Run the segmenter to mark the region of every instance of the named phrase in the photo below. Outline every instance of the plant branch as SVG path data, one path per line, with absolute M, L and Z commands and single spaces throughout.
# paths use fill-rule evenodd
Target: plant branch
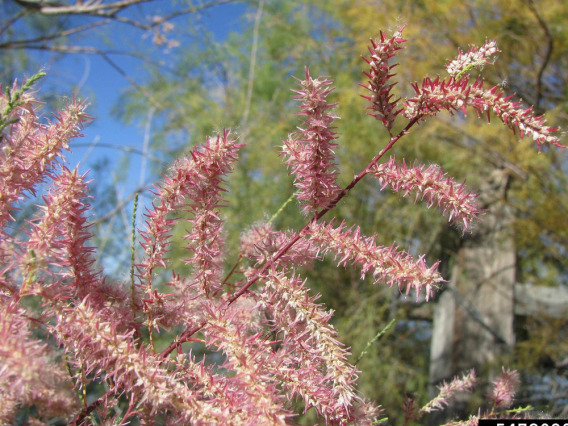
M 553 38 L 546 23 L 540 15 L 537 10 L 533 0 L 528 0 L 528 7 L 534 15 L 544 33 L 544 36 L 546 41 L 544 58 L 539 68 L 536 79 L 535 91 L 533 103 L 538 112 L 541 110 L 540 104 L 543 94 L 543 74 L 548 65 L 552 55 L 553 47 Z
M 418 116 L 410 120 L 406 127 L 395 136 L 391 138 L 389 142 L 369 163 L 336 197 L 327 207 L 319 211 L 301 230 L 297 232 L 295 236 L 266 262 L 259 271 L 242 286 L 240 290 L 228 299 L 228 304 L 232 303 L 241 296 L 283 255 L 301 238 L 305 235 L 312 223 L 314 223 L 335 207 L 339 201 L 345 197 L 349 192 L 359 181 L 365 177 L 384 155 L 387 152 L 391 149 L 398 140 L 408 133 L 411 127 L 415 125 L 422 117 Z

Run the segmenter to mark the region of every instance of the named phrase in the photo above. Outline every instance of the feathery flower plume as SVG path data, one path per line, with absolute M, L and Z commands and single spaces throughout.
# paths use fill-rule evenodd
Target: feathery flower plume
M 324 254 L 330 251 L 335 253 L 335 257 L 339 259 L 338 265 L 345 265 L 349 262 L 361 265 L 361 276 L 363 280 L 367 273 L 372 273 L 375 283 L 385 282 L 391 287 L 396 284 L 400 292 L 408 295 L 413 289 L 418 299 L 423 288 L 426 300 L 429 300 L 439 283 L 444 281 L 437 271 L 438 262 L 428 268 L 422 255 L 417 261 L 407 252 L 398 250 L 394 243 L 391 247 L 377 246 L 374 237 L 361 236 L 360 227 L 352 227 L 346 230 L 344 223 L 335 228 L 332 223 L 325 225 L 313 223 L 310 228 L 310 238 L 320 247 L 320 251 Z
M 450 400 L 458 393 L 467 393 L 471 392 L 477 382 L 475 370 L 470 370 L 469 373 L 465 374 L 460 378 L 456 377 L 449 383 L 444 382 L 439 388 L 439 394 L 433 399 L 421 408 L 421 412 L 429 413 L 435 411 L 443 410 L 444 406 L 448 405 Z
M 470 84 L 468 75 L 457 79 L 452 77 L 448 80 L 440 80 L 438 76 L 434 81 L 427 77 L 423 80 L 421 86 L 412 84 L 417 95 L 406 100 L 404 116 L 411 120 L 420 120 L 427 116 L 435 115 L 442 110 L 446 110 L 452 113 L 460 109 L 466 115 L 466 107 L 472 107 L 479 117 L 486 115 L 489 122 L 491 110 L 509 128 L 514 132 L 519 131 L 521 138 L 527 135 L 533 138 L 539 148 L 541 144 L 548 143 L 561 147 L 565 147 L 559 142 L 558 137 L 551 135 L 559 129 L 545 126 L 546 120 L 541 116 L 533 116 L 532 107 L 524 109 L 520 102 L 511 102 L 513 95 L 504 97 L 503 92 L 497 85 L 490 89 L 483 89 L 483 81 L 479 78 L 474 82 Z
M 28 250 L 26 255 L 34 254 L 35 259 L 41 259 L 45 262 L 49 261 L 62 281 L 67 281 L 72 286 L 66 290 L 71 291 L 74 296 L 81 298 L 92 292 L 100 280 L 100 276 L 91 269 L 95 260 L 92 255 L 94 248 L 87 245 L 92 236 L 88 229 L 86 214 L 90 205 L 84 201 L 87 197 L 87 185 L 84 180 L 85 176 L 81 176 L 76 169 L 71 171 L 64 166 L 60 166 L 60 171 L 54 179 L 52 189 L 43 198 L 46 206 L 38 206 L 45 213 L 38 222 L 32 225 L 29 240 L 25 243 Z M 36 271 L 43 269 L 35 266 Z M 64 292 L 63 288 L 57 290 Z
M 261 306 L 268 312 L 274 332 L 283 335 L 282 350 L 290 352 L 282 361 L 282 365 L 274 372 L 287 389 L 290 399 L 297 394 L 306 402 L 306 409 L 313 407 L 331 424 L 353 424 L 358 406 L 366 404 L 356 393 L 353 385 L 357 378 L 356 368 L 347 362 L 348 351 L 337 339 L 337 331 L 329 322 L 333 312 L 324 311 L 321 305 L 315 303 L 318 297 L 310 296 L 303 280 L 295 275 L 289 278 L 283 273 L 272 269 L 263 280 L 267 288 L 259 295 Z M 376 412 L 376 408 L 369 413 L 368 421 Z
M 4 228 L 5 223 L 11 218 L 10 211 L 12 204 L 17 201 L 23 199 L 25 190 L 33 193 L 35 186 L 51 174 L 53 166 L 61 156 L 61 150 L 69 150 L 69 143 L 72 138 L 81 136 L 80 130 L 92 119 L 85 111 L 88 104 L 79 102 L 74 97 L 64 109 L 55 115 L 55 120 L 46 125 L 38 122 L 36 102 L 31 95 L 24 93 L 20 100 L 20 105 L 12 110 L 8 116 L 2 118 L 8 122 L 14 121 L 9 128 L 9 136 L 1 138 L 2 144 L 0 152 L 0 229 Z M 0 92 L 0 106 L 8 102 L 5 92 Z M 13 91 L 17 88 L 14 82 Z
M 147 406 L 151 413 L 166 409 L 175 420 L 186 422 L 222 424 L 228 418 L 231 407 L 229 398 L 215 398 L 206 386 L 211 380 L 202 366 L 192 369 L 194 381 L 191 388 L 180 379 L 180 373 L 169 369 L 162 365 L 163 361 L 150 353 L 143 347 L 137 348 L 133 338 L 133 332 L 118 332 L 120 318 L 101 314 L 93 308 L 87 299 L 72 306 L 55 299 L 50 308 L 58 319 L 52 330 L 67 351 L 72 351 L 75 358 L 84 364 L 85 374 L 92 374 L 96 377 L 102 377 L 112 382 L 118 391 L 123 390 L 132 394 L 139 405 Z
M 496 408 L 508 408 L 512 405 L 515 394 L 520 385 L 520 374 L 515 370 L 509 370 L 502 367 L 502 375 L 493 381 L 493 385 L 490 393 L 488 397 L 489 402 Z
M 494 40 L 485 43 L 482 47 L 471 46 L 465 54 L 460 48 L 458 56 L 453 60 L 447 64 L 446 68 L 451 77 L 458 78 L 472 68 L 480 68 L 487 64 L 492 64 L 492 56 L 501 51 L 497 47 L 496 41 Z
M 329 110 L 337 105 L 327 103 L 327 97 L 334 89 L 331 85 L 333 81 L 320 77 L 315 79 L 311 78 L 308 68 L 305 67 L 305 80 L 299 80 L 300 90 L 293 90 L 297 94 L 294 98 L 301 101 L 301 112 L 297 114 L 306 117 L 298 131 L 290 134 L 283 142 L 282 152 L 286 158 L 285 163 L 295 177 L 295 185 L 299 190 L 297 197 L 303 204 L 304 213 L 309 214 L 327 206 L 340 190 L 336 181 L 337 169 L 333 150 L 338 145 L 332 141 L 337 139 L 332 127 L 334 120 L 339 117 L 330 114 Z
M 2 398 L 0 405 L 0 423 L 5 424 L 17 424 L 14 414 L 18 406 L 36 406 L 40 417 L 47 418 L 61 416 L 65 416 L 79 408 L 79 402 L 73 392 L 72 385 L 64 366 L 55 362 L 56 354 L 52 352 L 47 344 L 32 337 L 26 312 L 14 303 L 3 299 L 0 302 L 0 394 Z
M 475 220 L 480 212 L 476 201 L 477 195 L 468 192 L 464 183 L 459 184 L 445 173 L 438 165 L 408 167 L 403 159 L 402 163 L 396 162 L 394 156 L 387 162 L 376 166 L 371 172 L 378 178 L 383 190 L 387 186 L 391 187 L 394 192 L 403 192 L 403 197 L 416 192 L 415 201 L 419 199 L 424 200 L 429 208 L 436 205 L 445 213 L 449 212 L 449 220 L 458 223 L 465 231 L 473 220 Z
M 165 267 L 165 254 L 168 250 L 170 233 L 177 220 L 167 216 L 172 212 L 185 209 L 194 215 L 189 221 L 194 226 L 185 238 L 188 242 L 187 247 L 194 255 L 186 262 L 194 266 L 194 276 L 201 284 L 202 290 L 208 293 L 219 286 L 222 263 L 221 250 L 223 244 L 222 231 L 222 222 L 219 216 L 219 208 L 222 201 L 221 197 L 223 176 L 229 172 L 237 158 L 237 151 L 242 145 L 236 144 L 229 131 L 224 131 L 222 135 L 217 135 L 215 139 L 207 138 L 205 144 L 194 149 L 189 156 L 176 161 L 171 171 L 155 194 L 158 198 L 158 205 L 153 204 L 153 210 L 146 213 L 146 228 L 140 232 L 143 240 L 141 244 L 145 250 L 146 258 L 139 267 L 139 277 L 146 288 L 151 289 L 154 269 L 159 266 Z
M 521 102 L 511 102 L 512 95 L 506 97 L 498 85 L 488 90 L 482 89 L 480 84 L 476 85 L 472 85 L 472 89 L 470 94 L 471 104 L 480 117 L 484 113 L 486 113 L 489 121 L 489 110 L 493 111 L 505 125 L 514 132 L 519 131 L 520 137 L 529 136 L 534 140 L 539 148 L 541 144 L 548 143 L 559 147 L 566 148 L 559 141 L 558 137 L 552 135 L 558 131 L 559 127 L 550 127 L 545 125 L 546 121 L 543 115 L 535 116 L 533 112 L 533 107 L 523 108 Z
M 200 283 L 203 291 L 207 294 L 217 291 L 221 284 L 223 264 L 223 249 L 224 245 L 223 228 L 223 222 L 220 216 L 220 208 L 223 202 L 221 194 L 225 191 L 222 187 L 225 175 L 232 171 L 232 164 L 238 160 L 238 151 L 242 144 L 237 144 L 236 140 L 232 138 L 229 131 L 225 130 L 222 135 L 217 135 L 215 139 L 208 138 L 205 144 L 191 152 L 191 161 L 187 156 L 174 166 L 179 170 L 187 170 L 193 167 L 194 173 L 189 176 L 190 184 L 188 190 L 187 209 L 193 216 L 189 221 L 192 225 L 191 231 L 183 238 L 188 242 L 186 248 L 194 254 L 184 262 L 192 265 L 194 278 Z
M 371 46 L 368 47 L 370 54 L 370 58 L 362 57 L 370 66 L 369 72 L 363 72 L 369 78 L 368 85 L 360 84 L 360 85 L 371 92 L 370 96 L 360 95 L 371 102 L 371 106 L 366 109 L 374 111 L 368 114 L 373 116 L 378 120 L 380 120 L 390 133 L 396 117 L 404 108 L 398 109 L 398 101 L 401 99 L 391 100 L 393 95 L 389 92 L 397 83 L 389 83 L 390 79 L 396 75 L 390 72 L 397 64 L 390 65 L 388 61 L 395 56 L 397 51 L 403 48 L 401 44 L 407 41 L 401 37 L 404 26 L 394 34 L 388 41 L 382 32 L 380 32 L 380 39 L 371 40 Z
M 242 391 L 247 395 L 246 406 L 248 410 L 254 410 L 255 415 L 254 420 L 260 424 L 285 424 L 286 419 L 292 415 L 284 407 L 281 394 L 277 391 L 277 383 L 271 373 L 276 369 L 276 359 L 272 349 L 273 343 L 262 337 L 262 332 L 258 326 L 258 321 L 252 320 L 255 313 L 253 301 L 241 298 L 238 302 L 228 306 L 223 306 L 210 299 L 208 303 L 203 305 L 203 309 L 206 313 L 207 325 L 203 332 L 206 338 L 208 345 L 217 347 L 223 351 L 227 358 L 226 362 L 222 367 L 235 373 L 235 377 L 244 383 Z

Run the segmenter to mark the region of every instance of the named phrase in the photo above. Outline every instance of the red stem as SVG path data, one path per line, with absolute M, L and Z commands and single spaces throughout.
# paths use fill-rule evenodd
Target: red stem
M 183 343 L 189 341 L 192 335 L 199 331 L 199 330 L 205 326 L 205 322 L 203 322 L 190 329 L 185 331 L 169 346 L 158 355 L 158 358 L 164 359 L 177 347 Z

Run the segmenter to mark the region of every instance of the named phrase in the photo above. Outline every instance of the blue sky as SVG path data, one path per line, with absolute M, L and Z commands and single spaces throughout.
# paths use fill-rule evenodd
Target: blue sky
M 121 185 L 120 191 L 126 195 L 138 187 L 140 160 L 140 155 L 130 154 L 130 171 L 116 170 L 121 165 L 118 160 L 123 157 L 124 151 L 106 147 L 108 144 L 125 148 L 132 147 L 138 150 L 142 149 L 144 134 L 144 129 L 138 122 L 127 126 L 112 114 L 112 108 L 118 104 L 123 93 L 130 88 L 130 83 L 100 56 L 92 54 L 70 54 L 58 59 L 51 53 L 30 51 L 36 61 L 48 74 L 38 86 L 48 88 L 58 95 L 69 96 L 76 89 L 79 98 L 88 100 L 91 104 L 88 112 L 97 119 L 84 130 L 85 138 L 77 139 L 71 146 L 73 153 L 67 156 L 71 168 L 80 161 L 80 170 L 84 172 L 93 168 L 94 164 L 104 158 L 110 161 L 110 173 L 116 172 L 129 175 L 128 180 Z M 96 37 L 85 37 L 77 43 L 84 46 L 92 46 L 102 50 L 109 49 L 134 49 L 141 46 L 151 60 L 173 62 L 178 52 L 184 48 L 185 27 L 190 24 L 196 28 L 204 28 L 213 32 L 216 41 L 223 41 L 231 31 L 238 31 L 242 23 L 242 16 L 246 8 L 246 4 L 235 2 L 200 11 L 198 15 L 189 15 L 173 20 L 174 29 L 166 35 L 179 40 L 182 44 L 166 53 L 151 42 L 152 35 L 126 25 L 113 23 L 105 29 L 104 33 Z M 144 62 L 138 59 L 119 55 L 109 56 L 135 80 L 143 82 L 147 74 Z M 179 3 L 164 1 L 157 1 L 128 12 L 130 16 L 166 15 L 175 7 L 180 7 Z M 37 71 L 37 64 L 33 68 L 23 71 L 23 76 L 28 76 Z

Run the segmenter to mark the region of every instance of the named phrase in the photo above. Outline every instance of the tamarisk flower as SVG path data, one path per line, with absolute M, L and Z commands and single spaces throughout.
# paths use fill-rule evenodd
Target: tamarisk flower
M 221 251 L 224 241 L 222 235 L 223 224 L 219 216 L 219 209 L 222 201 L 220 194 L 224 191 L 221 186 L 224 175 L 230 171 L 237 158 L 237 151 L 242 145 L 237 144 L 230 136 L 230 132 L 226 130 L 214 139 L 207 138 L 205 144 L 193 149 L 190 155 L 175 162 L 169 175 L 165 177 L 161 187 L 154 192 L 158 198 L 158 204 L 153 206 L 153 211 L 146 212 L 146 229 L 141 232 L 146 258 L 139 268 L 139 274 L 141 281 L 146 283 L 146 288 L 151 288 L 153 270 L 158 266 L 166 267 L 164 257 L 169 245 L 169 233 L 177 220 L 167 216 L 172 212 L 185 209 L 194 216 L 188 221 L 194 225 L 185 238 L 188 242 L 187 248 L 194 254 L 186 262 L 194 267 L 194 276 L 201 284 L 202 290 L 208 293 L 219 286 L 222 263 Z
M 407 295 L 414 290 L 418 299 L 423 288 L 425 292 L 426 301 L 431 297 L 433 292 L 437 287 L 437 283 L 445 281 L 437 271 L 438 261 L 428 269 L 422 255 L 417 261 L 407 252 L 398 250 L 394 243 L 391 247 L 377 246 L 374 237 L 361 236 L 360 227 L 352 227 L 346 230 L 344 223 L 335 228 L 332 223 L 325 225 L 315 223 L 310 226 L 310 238 L 319 246 L 322 253 L 333 252 L 339 260 L 338 264 L 344 266 L 350 261 L 361 266 L 361 274 L 362 280 L 370 271 L 376 283 L 383 281 L 390 286 L 397 284 L 399 291 Z
M 414 200 L 423 199 L 429 208 L 436 204 L 445 213 L 449 212 L 449 220 L 456 222 L 463 227 L 464 232 L 481 211 L 478 207 L 476 201 L 477 195 L 467 191 L 464 183 L 460 184 L 450 177 L 437 165 L 408 167 L 404 160 L 398 164 L 393 156 L 388 162 L 375 166 L 372 173 L 378 178 L 383 190 L 387 185 L 391 187 L 394 192 L 403 192 L 404 197 L 413 192 L 417 193 Z
M 222 367 L 235 373 L 233 377 L 242 383 L 242 391 L 246 396 L 246 400 L 241 408 L 255 413 L 255 417 L 248 419 L 248 423 L 253 419 L 259 424 L 285 424 L 285 420 L 292 415 L 284 407 L 282 395 L 278 390 L 273 374 L 280 367 L 280 360 L 274 354 L 272 347 L 273 342 L 264 338 L 258 322 L 253 318 L 256 313 L 254 301 L 241 298 L 237 302 L 228 306 L 217 303 L 214 299 L 209 299 L 203 305 L 208 325 L 203 329 L 208 345 L 215 346 L 223 351 L 226 356 L 227 360 Z
M 59 173 L 55 176 L 51 190 L 43 197 L 45 205 L 38 208 L 43 211 L 43 215 L 37 223 L 33 223 L 26 244 L 27 250 L 24 263 L 34 267 L 34 273 L 45 271 L 46 263 L 50 262 L 52 267 L 58 269 L 56 272 L 60 279 L 70 281 L 71 286 L 68 290 L 78 297 L 83 297 L 93 290 L 100 278 L 91 268 L 95 260 L 92 255 L 94 248 L 86 245 L 92 236 L 88 229 L 86 213 L 89 209 L 90 205 L 84 201 L 87 197 L 87 186 L 84 175 L 79 175 L 77 169 L 71 171 L 61 164 Z M 45 265 L 35 265 L 41 261 Z M 28 279 L 31 271 L 27 271 Z
M 515 393 L 520 385 L 520 378 L 519 373 L 515 370 L 508 370 L 503 367 L 502 371 L 502 375 L 493 381 L 493 385 L 490 393 L 488 397 L 489 402 L 496 408 L 509 408 L 512 404 Z
M 276 372 L 280 382 L 284 384 L 292 399 L 296 393 L 306 402 L 306 409 L 313 407 L 331 424 L 353 424 L 356 407 L 364 402 L 357 396 L 353 384 L 357 378 L 357 370 L 346 361 L 348 352 L 337 339 L 337 331 L 329 322 L 333 312 L 326 312 L 320 305 L 315 303 L 318 297 L 310 296 L 303 280 L 296 275 L 288 277 L 280 271 L 271 270 L 263 280 L 266 289 L 259 296 L 261 306 L 268 312 L 275 333 L 284 335 L 281 350 L 289 352 Z
M 467 393 L 471 392 L 477 382 L 475 370 L 470 370 L 469 373 L 465 374 L 460 378 L 456 377 L 449 383 L 444 382 L 439 388 L 439 394 L 419 410 L 426 413 L 442 410 L 448 405 L 450 400 L 455 397 L 456 394 L 465 392 Z
M 333 82 L 322 77 L 311 79 L 307 66 L 305 72 L 305 80 L 299 80 L 300 90 L 293 90 L 297 94 L 294 98 L 301 101 L 301 112 L 297 114 L 306 117 L 298 131 L 290 134 L 283 142 L 282 152 L 286 158 L 285 163 L 295 177 L 295 186 L 299 189 L 297 197 L 303 204 L 302 210 L 307 214 L 314 212 L 321 208 L 326 208 L 340 190 L 336 181 L 337 171 L 333 150 L 338 145 L 333 142 L 336 138 L 332 125 L 337 117 L 329 113 L 330 109 L 334 108 L 337 104 L 329 104 L 326 99 L 334 88 L 330 86 Z
M 0 423 L 5 424 L 16 424 L 15 414 L 17 406 L 36 406 L 40 416 L 51 417 L 64 416 L 80 407 L 72 388 L 72 383 L 63 365 L 55 362 L 57 354 L 53 352 L 45 342 L 32 338 L 28 314 L 24 309 L 18 308 L 16 303 L 6 300 L 2 297 L 0 301 L 0 393 L 2 400 L 0 404 Z
M 36 102 L 31 95 L 23 94 L 21 105 L 12 110 L 7 117 L 1 117 L 7 122 L 14 121 L 9 130 L 9 136 L 1 138 L 2 146 L 0 153 L 0 229 L 4 229 L 4 225 L 11 217 L 9 212 L 13 203 L 22 199 L 25 191 L 33 192 L 36 185 L 44 180 L 52 171 L 53 166 L 61 155 L 61 150 L 69 150 L 69 143 L 72 138 L 81 136 L 80 130 L 92 119 L 85 111 L 88 104 L 77 101 L 74 97 L 62 110 L 55 114 L 55 120 L 46 124 L 39 123 Z M 5 92 L 0 91 L 0 106 L 8 102 Z M 12 90 L 16 89 L 15 82 Z
M 492 64 L 491 57 L 500 51 L 497 47 L 496 41 L 494 40 L 485 43 L 482 47 L 478 48 L 475 46 L 470 47 L 466 53 L 462 52 L 460 48 L 457 58 L 447 64 L 446 68 L 450 76 L 457 78 L 468 71 L 470 69 L 475 67 L 479 68 L 486 64 Z
M 460 109 L 465 115 L 467 107 L 472 107 L 479 117 L 486 115 L 489 122 L 491 111 L 509 128 L 514 132 L 519 131 L 521 138 L 527 135 L 533 138 L 539 148 L 541 144 L 546 143 L 562 147 L 557 137 L 552 134 L 559 129 L 546 126 L 546 120 L 542 116 L 535 116 L 532 107 L 523 108 L 520 102 L 511 102 L 513 95 L 505 97 L 502 90 L 497 86 L 487 89 L 483 89 L 483 79 L 477 78 L 472 84 L 468 75 L 459 77 L 459 70 L 456 75 L 447 80 L 424 78 L 421 85 L 412 84 L 416 95 L 406 100 L 405 105 L 404 116 L 411 120 L 420 120 L 427 116 L 435 115 L 442 110 L 446 110 L 452 113 Z M 482 60 L 493 48 L 489 45 L 482 55 L 478 51 L 471 56 L 476 60 Z M 454 73 L 461 66 L 469 66 L 464 63 L 450 68 L 450 73 Z M 461 63 L 467 59 L 460 59 Z
M 207 387 L 212 381 L 207 376 L 207 371 L 197 365 L 192 371 L 195 382 L 192 389 L 180 379 L 180 373 L 170 370 L 163 365 L 162 360 L 151 354 L 143 347 L 137 347 L 133 339 L 133 332 L 119 332 L 121 317 L 102 315 L 86 299 L 72 306 L 60 301 L 53 301 L 50 308 L 58 320 L 51 330 L 67 350 L 73 352 L 75 358 L 83 363 L 86 374 L 92 374 L 96 377 L 103 377 L 110 380 L 117 388 L 131 393 L 138 404 L 148 406 L 150 412 L 154 413 L 160 410 L 167 409 L 175 419 L 186 422 L 222 424 L 229 417 L 231 398 L 214 398 Z
M 380 120 L 390 133 L 396 117 L 404 108 L 398 108 L 398 101 L 401 99 L 392 100 L 391 90 L 396 83 L 390 83 L 390 79 L 396 75 L 391 73 L 393 68 L 398 64 L 389 65 L 389 60 L 395 56 L 397 51 L 404 48 L 400 45 L 406 41 L 402 36 L 403 27 L 395 33 L 389 40 L 380 31 L 380 39 L 371 40 L 371 46 L 368 47 L 370 54 L 370 58 L 362 57 L 370 66 L 369 71 L 363 73 L 369 78 L 368 85 L 359 84 L 363 87 L 370 91 L 371 96 L 361 96 L 370 101 L 371 105 L 366 109 L 374 111 L 368 114 L 373 116 L 378 120 Z

